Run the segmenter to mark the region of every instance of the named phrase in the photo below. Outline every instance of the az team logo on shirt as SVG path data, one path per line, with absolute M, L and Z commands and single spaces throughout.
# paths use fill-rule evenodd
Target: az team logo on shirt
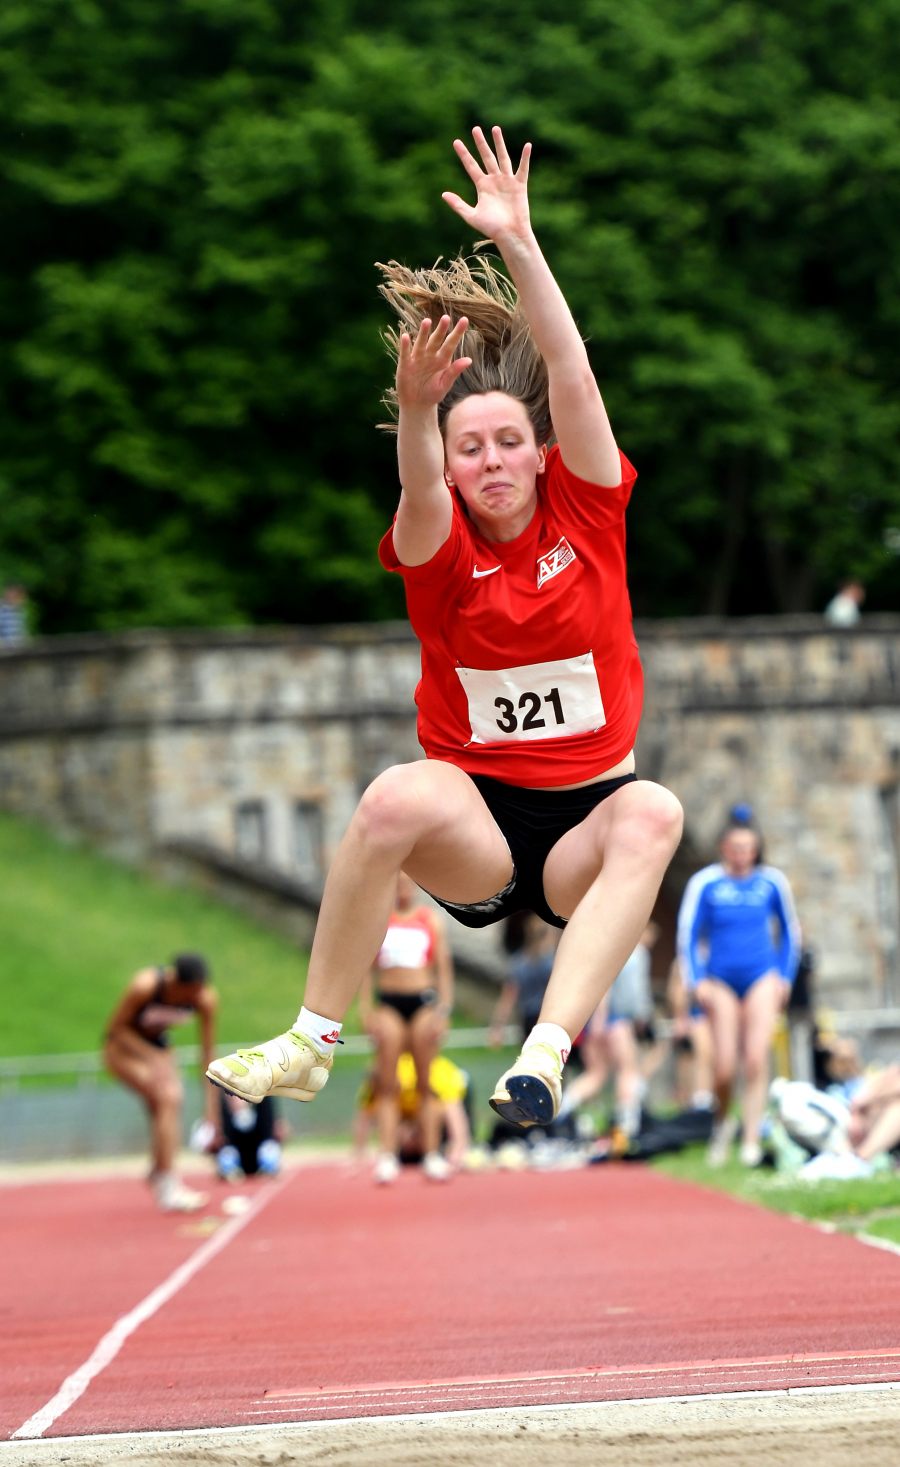
M 554 577 L 570 565 L 576 558 L 575 554 L 565 537 L 561 537 L 555 548 L 538 558 L 537 586 L 539 590 L 546 581 Z

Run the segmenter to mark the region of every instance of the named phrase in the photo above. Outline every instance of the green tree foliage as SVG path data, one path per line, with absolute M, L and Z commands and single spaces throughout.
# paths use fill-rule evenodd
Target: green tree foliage
M 463 180 L 449 143 L 475 121 L 503 123 L 513 143 L 534 140 L 534 222 L 589 342 L 621 445 L 641 470 L 629 524 L 635 608 L 642 613 L 789 610 L 819 604 L 840 576 L 853 572 L 871 583 L 870 606 L 900 602 L 900 369 L 894 344 L 900 304 L 900 0 L 630 0 L 396 0 L 378 7 L 356 0 L 8 0 L 0 16 L 0 574 L 27 580 L 45 629 L 380 617 L 400 612 L 399 587 L 379 570 L 374 550 L 397 497 L 392 444 L 376 432 L 386 371 L 374 261 L 395 256 L 419 264 L 473 243 L 439 196 Z

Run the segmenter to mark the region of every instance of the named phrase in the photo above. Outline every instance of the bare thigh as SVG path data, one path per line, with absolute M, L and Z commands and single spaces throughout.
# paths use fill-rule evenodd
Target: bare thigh
M 706 1011 L 711 1033 L 714 1065 L 717 1078 L 733 1077 L 737 1067 L 739 1041 L 741 1025 L 741 1004 L 736 994 L 728 985 L 715 978 L 709 977 L 698 983 L 696 990 L 698 1000 Z
M 468 903 L 485 900 L 501 891 L 512 878 L 513 864 L 507 843 L 474 782 L 463 771 L 444 761 L 423 760 L 389 769 L 370 786 L 360 804 L 358 816 L 365 824 L 378 828 L 383 842 L 393 831 L 408 832 L 413 841 L 402 859 L 402 868 L 424 890 L 449 901 Z
M 629 1070 L 638 1071 L 638 1054 L 633 1024 L 627 1020 L 616 1020 L 607 1029 L 607 1044 L 611 1064 L 618 1071 Z
M 118 1034 L 107 1041 L 105 1052 L 107 1066 L 117 1077 L 152 1105 L 161 1103 L 180 1104 L 183 1098 L 183 1089 L 174 1058 L 168 1050 L 152 1046 L 138 1035 Z
M 564 918 L 569 919 L 602 870 L 608 853 L 613 850 L 624 856 L 630 846 L 650 848 L 655 837 L 672 825 L 674 811 L 681 811 L 674 796 L 666 789 L 650 781 L 641 780 L 625 784 L 594 808 L 582 821 L 564 834 L 551 849 L 544 864 L 543 882 L 546 899 L 552 911 Z M 678 839 L 677 833 L 672 841 L 662 840 L 668 847 L 663 866 L 667 865 Z
M 376 1043 L 377 1065 L 376 1087 L 379 1095 L 392 1095 L 398 1091 L 397 1061 L 407 1047 L 408 1026 L 397 1011 L 383 1004 L 375 1010 L 370 1028 Z
M 408 1026 L 409 1046 L 415 1064 L 417 1077 L 417 1089 L 421 1095 L 430 1095 L 429 1079 L 431 1063 L 438 1051 L 443 1026 L 437 1019 L 433 1009 L 429 1007 L 423 1007 L 414 1014 Z
M 772 972 L 757 980 L 748 990 L 743 1000 L 744 1055 L 747 1066 L 755 1072 L 762 1068 L 767 1062 L 779 1014 L 782 1007 L 783 983 L 779 974 Z

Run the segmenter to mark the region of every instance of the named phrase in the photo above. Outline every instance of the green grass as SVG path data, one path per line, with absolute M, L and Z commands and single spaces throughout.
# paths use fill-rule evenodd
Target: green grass
M 870 1233 L 900 1244 L 900 1173 L 886 1172 L 867 1180 L 800 1182 L 789 1174 L 781 1174 L 769 1169 L 745 1169 L 734 1160 L 720 1169 L 710 1169 L 705 1163 L 705 1146 L 694 1146 L 674 1155 L 657 1158 L 652 1164 L 656 1169 L 681 1180 L 724 1191 L 745 1201 L 785 1213 L 828 1223 L 844 1231 Z
M 36 824 L 0 813 L 0 1055 L 19 1055 L 89 1051 L 99 1048 L 105 1021 L 132 973 L 142 966 L 164 963 L 178 950 L 200 951 L 208 957 L 221 998 L 220 1036 L 224 1041 L 251 1042 L 280 1031 L 295 1015 L 302 999 L 307 957 L 284 938 L 192 889 L 167 886 L 85 848 L 65 844 Z M 183 1032 L 185 1043 L 194 1040 L 193 1026 Z

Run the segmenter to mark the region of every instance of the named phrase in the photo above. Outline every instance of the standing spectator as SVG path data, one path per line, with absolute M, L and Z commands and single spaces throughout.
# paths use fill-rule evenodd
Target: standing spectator
M 585 1071 L 565 1089 L 558 1119 L 563 1120 L 580 1106 L 600 1093 L 611 1069 L 615 1076 L 615 1125 L 624 1136 L 631 1138 L 640 1131 L 642 1102 L 646 1087 L 641 1071 L 636 1036 L 636 1024 L 648 1025 L 653 1018 L 653 1001 L 650 980 L 651 951 L 659 936 L 659 927 L 651 921 L 645 930 L 637 946 L 585 1027 L 581 1041 L 581 1054 Z
M 0 598 L 0 642 L 7 644 L 20 644 L 28 639 L 27 612 L 27 593 L 21 584 L 8 584 Z
M 724 1165 L 739 1124 L 730 1109 L 739 1053 L 743 1051 L 744 1086 L 741 1161 L 746 1166 L 757 1166 L 762 1158 L 759 1136 L 768 1082 L 768 1059 L 778 1015 L 788 998 L 797 968 L 800 949 L 800 929 L 788 880 L 774 867 L 759 865 L 760 839 L 754 828 L 733 816 L 720 842 L 721 861 L 696 873 L 687 884 L 678 919 L 678 953 L 686 982 L 708 1015 L 713 1035 L 715 1090 L 719 1115 L 707 1155 L 710 1165 Z
M 528 1035 L 538 1020 L 544 996 L 552 971 L 560 933 L 532 912 L 527 911 L 512 915 L 506 922 L 505 944 L 511 955 L 510 977 L 503 985 L 495 1010 L 489 1034 L 490 1047 L 499 1047 L 503 1042 L 503 1029 L 517 1008 L 524 1035 Z
M 866 589 L 858 579 L 851 579 L 841 584 L 837 592 L 824 609 L 824 618 L 828 624 L 837 627 L 849 627 L 854 625 L 860 620 L 861 608 L 866 596 Z
M 400 1095 L 397 1067 L 401 1054 L 411 1053 L 417 1078 L 418 1113 L 423 1139 L 422 1169 L 429 1181 L 446 1182 L 454 1170 L 440 1149 L 441 1115 L 429 1083 L 430 1067 L 436 1055 L 453 1008 L 453 968 L 443 915 L 418 901 L 417 885 L 401 870 L 388 927 L 374 965 L 378 986 L 377 998 L 373 991 L 373 972 L 366 976 L 360 992 L 360 1018 L 376 1045 L 376 1081 L 381 1149 L 374 1168 L 374 1181 L 384 1186 L 396 1181 L 400 1173 L 399 1149 Z

